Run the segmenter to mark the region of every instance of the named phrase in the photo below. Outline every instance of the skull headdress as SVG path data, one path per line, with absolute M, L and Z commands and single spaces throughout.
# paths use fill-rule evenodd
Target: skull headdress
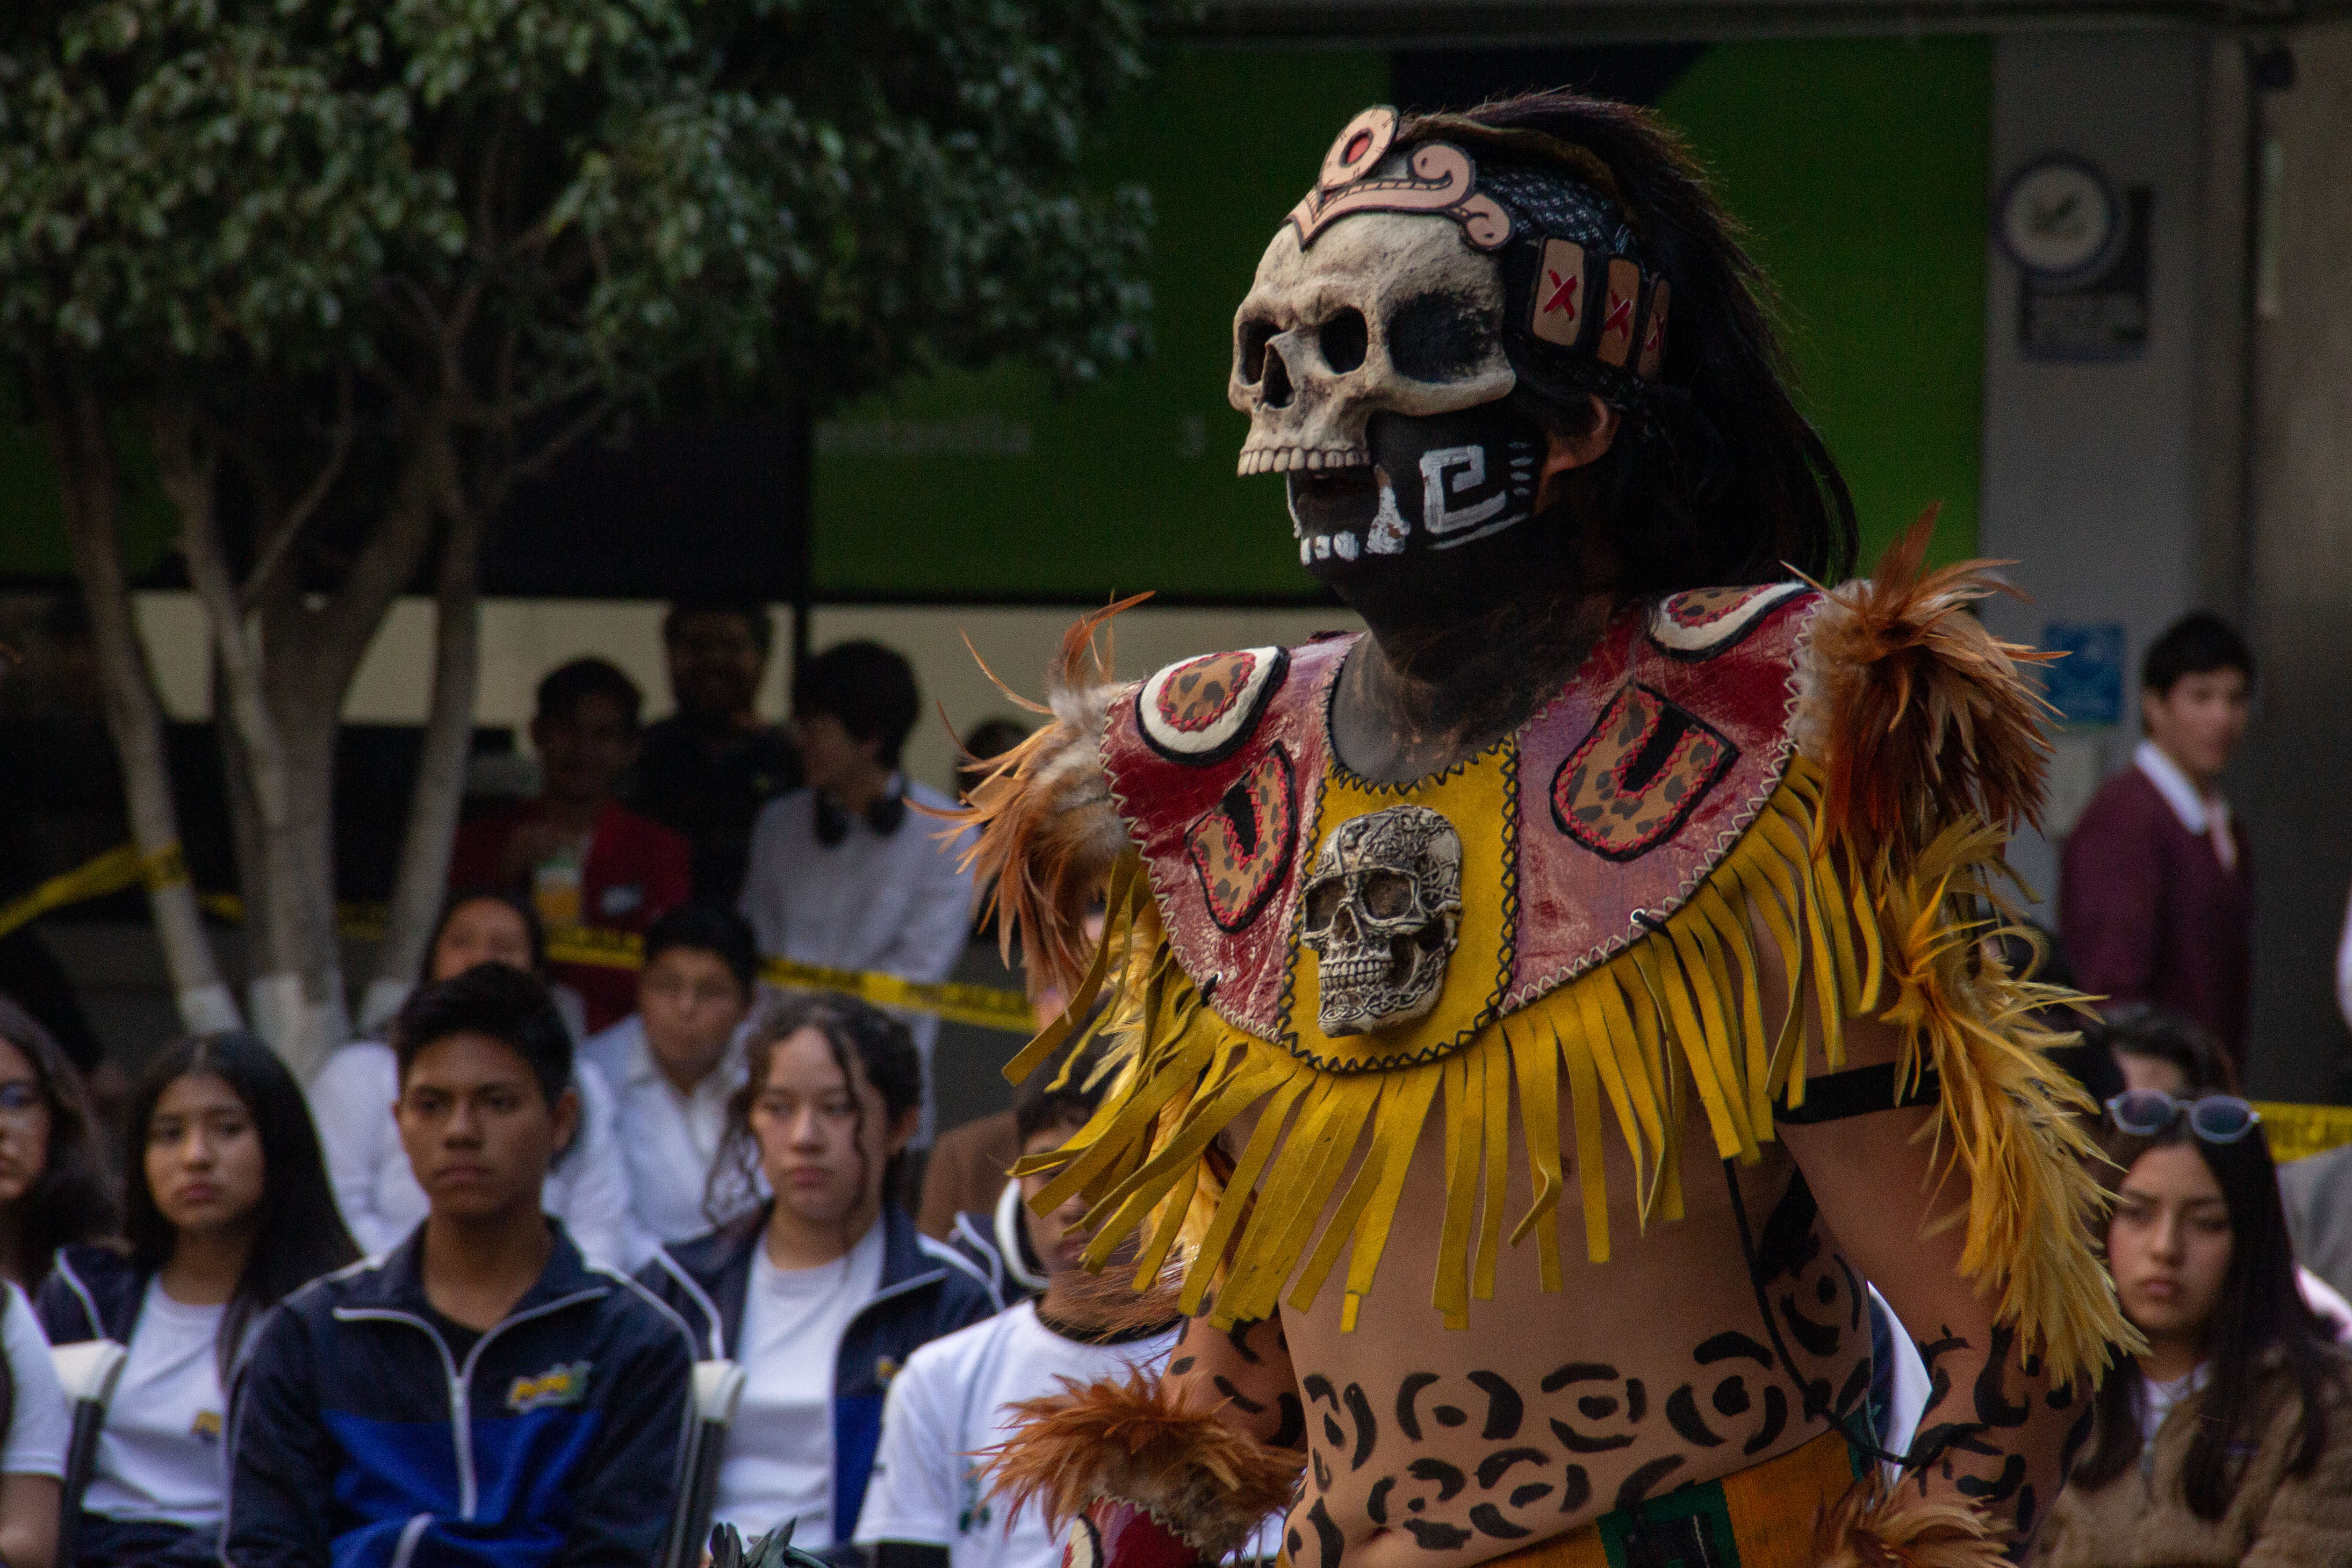
M 1481 128 L 1444 118 L 1401 124 L 1384 107 L 1360 114 L 1328 153 L 1317 184 L 1278 230 L 1237 313 L 1228 399 L 1252 419 L 1240 472 L 1378 474 L 1377 516 L 1360 528 L 1313 528 L 1295 511 L 1303 563 L 1403 553 L 1417 537 L 1423 548 L 1444 549 L 1524 519 L 1532 510 L 1542 433 L 1523 413 L 1496 408 L 1528 375 L 1546 389 L 1591 392 L 1617 407 L 1633 407 L 1661 368 L 1671 289 L 1650 269 L 1638 238 L 1610 195 L 1609 171 L 1588 153 L 1554 143 L 1549 160 L 1482 151 L 1481 161 L 1438 132 Z
M 1349 819 L 1332 831 L 1322 847 L 1302 889 L 1300 942 L 1317 954 L 1320 1029 L 1328 1037 L 1369 1033 L 1413 1022 L 1427 1014 L 1439 999 L 1446 964 L 1458 939 L 1462 912 L 1462 842 L 1456 831 L 1441 813 L 1418 805 L 1398 805 Z

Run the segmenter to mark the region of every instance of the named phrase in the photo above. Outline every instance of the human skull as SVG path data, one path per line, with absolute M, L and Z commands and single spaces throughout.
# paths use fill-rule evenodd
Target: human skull
M 1347 820 L 1326 838 L 1303 889 L 1301 941 L 1317 954 L 1320 1027 L 1326 1037 L 1370 1033 L 1416 1021 L 1435 1006 L 1448 959 L 1457 942 L 1461 919 L 1462 845 L 1457 832 L 1439 812 L 1418 805 L 1398 805 Z
M 1498 399 L 1511 391 L 1517 378 L 1502 350 L 1500 325 L 1505 296 L 1499 264 L 1470 243 L 1461 224 L 1448 216 L 1370 211 L 1339 218 L 1302 249 L 1297 225 L 1286 221 L 1276 231 L 1236 316 L 1228 400 L 1252 422 L 1237 467 L 1241 475 L 1370 466 L 1368 420 L 1377 411 L 1422 416 L 1446 414 Z M 1403 169 L 1404 153 L 1396 153 L 1381 172 Z

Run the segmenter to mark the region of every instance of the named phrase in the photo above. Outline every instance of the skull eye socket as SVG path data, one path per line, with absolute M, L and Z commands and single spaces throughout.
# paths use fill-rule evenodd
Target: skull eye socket
M 1366 358 L 1368 348 L 1368 326 L 1362 313 L 1351 308 L 1345 308 L 1323 323 L 1318 331 L 1318 346 L 1326 361 L 1335 373 L 1346 374 L 1360 367 Z
M 1238 348 L 1241 377 L 1244 384 L 1256 384 L 1264 374 L 1266 345 L 1276 332 L 1274 323 L 1262 320 L 1250 320 L 1243 322 L 1240 330 Z
M 1345 887 L 1342 881 L 1336 879 L 1313 885 L 1307 890 L 1305 901 L 1306 925 L 1308 930 L 1320 930 L 1330 923 L 1345 897 Z
M 1495 321 L 1469 300 L 1454 293 L 1429 292 L 1408 299 L 1389 314 L 1385 333 L 1391 362 L 1400 374 L 1417 381 L 1439 383 L 1463 379 L 1492 357 L 1496 340 Z
M 1400 918 L 1411 912 L 1416 904 L 1414 884 L 1409 876 L 1392 870 L 1375 870 L 1367 874 L 1362 880 L 1360 891 L 1366 910 L 1376 919 L 1388 920 Z

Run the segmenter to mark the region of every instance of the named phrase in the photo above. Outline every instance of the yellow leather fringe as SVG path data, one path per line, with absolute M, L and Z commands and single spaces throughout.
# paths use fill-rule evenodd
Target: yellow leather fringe
M 1056 1173 L 1036 1205 L 1048 1209 L 1081 1191 L 1092 1200 L 1090 1268 L 1139 1232 L 1138 1289 L 1179 1257 L 1183 1311 L 1197 1315 L 1213 1285 L 1213 1321 L 1220 1326 L 1310 1306 L 1352 1241 L 1341 1321 L 1349 1330 L 1380 1261 L 1412 1152 L 1432 1107 L 1444 1100 L 1446 1201 L 1432 1300 L 1452 1327 L 1465 1325 L 1468 1300 L 1490 1298 L 1501 1244 L 1512 1090 L 1524 1108 L 1569 1106 L 1588 1257 L 1604 1262 L 1612 1247 L 1601 1143 L 1605 1110 L 1635 1156 L 1642 1222 L 1680 1218 L 1683 1107 L 1696 1094 L 1719 1157 L 1753 1161 L 1774 1134 L 1773 1105 L 1803 1103 L 1807 999 L 1832 1069 L 1845 1063 L 1844 1022 L 1876 1016 L 1906 1030 L 1897 1079 L 1906 1088 L 1930 1067 L 1941 1076 L 1941 1099 L 1924 1136 L 1968 1179 L 1963 1270 L 2061 1380 L 2105 1367 L 2111 1344 L 2137 1344 L 2088 1240 L 2101 1197 L 2083 1163 L 2091 1149 L 2067 1112 L 2089 1103 L 2042 1051 L 2060 1042 L 2029 1015 L 2071 994 L 2014 978 L 1978 956 L 2005 836 L 1973 821 L 1952 826 L 1905 859 L 1865 868 L 1847 843 L 1818 839 L 1822 772 L 1800 757 L 1739 842 L 1664 925 L 1583 975 L 1493 1023 L 1442 1061 L 1391 1071 L 1328 1074 L 1216 1016 L 1175 962 L 1132 851 L 1113 873 L 1109 930 L 1069 1011 L 1006 1068 L 1017 1081 L 1059 1045 L 1116 968 L 1120 992 L 1107 1014 L 1111 1082 L 1097 1115 L 1061 1149 L 1020 1167 Z M 1514 1246 L 1534 1236 L 1544 1289 L 1561 1289 L 1557 1216 L 1569 1170 L 1556 1111 L 1520 1116 L 1535 1198 L 1508 1233 Z M 1784 1016 L 1764 1017 L 1754 931 L 1762 929 L 1790 982 Z M 1245 1147 L 1207 1159 L 1216 1136 L 1255 1106 L 1260 1112 Z

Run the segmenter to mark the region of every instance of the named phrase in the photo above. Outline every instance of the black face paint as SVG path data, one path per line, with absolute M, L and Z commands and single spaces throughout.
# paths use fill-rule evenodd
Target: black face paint
M 1536 423 L 1498 401 L 1446 415 L 1422 417 L 1376 414 L 1368 425 L 1372 467 L 1292 473 L 1288 479 L 1289 506 L 1302 565 L 1318 579 L 1338 585 L 1421 565 L 1510 529 L 1533 516 L 1548 441 Z

